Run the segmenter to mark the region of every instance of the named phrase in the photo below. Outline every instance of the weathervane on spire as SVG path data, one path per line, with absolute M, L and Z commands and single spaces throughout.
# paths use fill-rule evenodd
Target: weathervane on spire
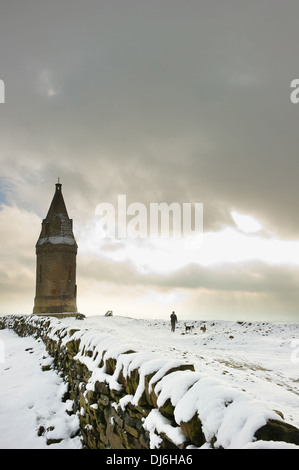
M 60 184 L 60 177 L 58 177 L 58 184 Z

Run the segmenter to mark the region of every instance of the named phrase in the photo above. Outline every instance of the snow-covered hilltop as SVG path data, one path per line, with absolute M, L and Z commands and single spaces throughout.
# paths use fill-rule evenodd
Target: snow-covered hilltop
M 105 333 L 129 344 L 136 350 L 141 351 L 145 350 L 154 352 L 171 359 L 182 359 L 189 363 L 194 364 L 196 371 L 206 373 L 211 377 L 218 378 L 229 385 L 237 389 L 246 391 L 252 398 L 260 400 L 272 409 L 280 411 L 287 422 L 299 427 L 299 324 L 287 324 L 263 322 L 199 321 L 187 321 L 186 325 L 193 325 L 193 333 L 186 333 L 184 321 L 179 321 L 174 333 L 170 332 L 170 321 L 158 319 L 154 320 L 140 319 L 118 316 L 111 317 L 97 316 L 89 316 L 82 323 L 82 327 Z M 78 324 L 75 319 L 65 319 L 64 322 L 71 325 Z M 200 329 L 205 326 L 205 333 Z
M 200 425 L 197 447 L 252 448 L 294 448 L 293 444 L 282 442 L 265 442 L 263 437 L 254 438 L 256 432 L 269 420 L 286 423 L 299 428 L 299 375 L 299 325 L 257 322 L 191 321 L 186 323 L 192 330 L 186 330 L 184 323 L 179 321 L 174 333 L 170 331 L 170 322 L 162 320 L 149 320 L 115 316 L 102 316 L 86 317 L 83 322 L 72 318 L 41 320 L 33 316 L 24 321 L 31 324 L 31 331 L 42 331 L 49 343 L 47 349 L 56 357 L 54 361 L 60 370 L 64 370 L 76 391 L 74 397 L 75 409 L 85 441 L 96 447 L 112 442 L 115 448 L 129 444 L 132 448 L 144 440 L 144 447 L 156 448 L 166 443 L 162 441 L 164 435 L 175 446 L 187 446 L 197 441 L 190 433 L 194 432 L 190 424 Z M 72 433 L 64 432 L 67 447 L 74 445 L 74 435 L 79 431 L 64 418 L 65 426 Z M 295 439 L 287 442 L 297 442 L 299 430 L 295 431 Z M 0 376 L 4 379 L 7 372 L 4 366 Z M 57 429 L 48 432 L 54 436 Z M 58 445 L 63 446 L 63 440 Z

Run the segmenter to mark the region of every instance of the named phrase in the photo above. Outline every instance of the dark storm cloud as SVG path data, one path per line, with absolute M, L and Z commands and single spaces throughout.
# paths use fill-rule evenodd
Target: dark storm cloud
M 138 284 L 153 287 L 157 285 L 163 288 L 172 289 L 176 288 L 196 290 L 201 289 L 236 292 L 245 292 L 272 295 L 280 291 L 281 297 L 285 299 L 295 291 L 298 291 L 298 274 L 291 266 L 269 266 L 261 262 L 255 261 L 244 263 L 232 264 L 228 263 L 205 267 L 194 264 L 189 265 L 171 274 L 166 274 L 147 272 L 137 272 L 134 265 L 127 262 L 119 262 L 115 265 L 103 258 L 88 261 L 80 260 L 80 265 L 79 272 L 81 277 L 85 279 L 96 279 L 100 282 L 107 282 L 122 285 L 136 285 Z
M 296 208 L 298 167 L 296 126 L 298 110 L 289 101 L 289 83 L 298 73 L 295 65 L 297 24 L 295 19 L 298 8 L 295 2 L 218 2 L 162 1 L 148 2 L 90 1 L 30 2 L 4 1 L 1 8 L 1 69 L 7 85 L 7 106 L 1 110 L 4 130 L 2 158 L 20 160 L 36 180 L 56 179 L 58 171 L 83 192 L 90 191 L 90 203 L 95 205 L 110 192 L 124 192 L 139 200 L 196 200 L 206 203 L 206 228 L 217 228 L 219 224 L 231 222 L 227 212 L 233 207 L 257 216 L 281 234 L 296 235 L 299 229 L 299 222 Z
M 49 204 L 57 177 L 61 177 L 68 210 L 77 225 L 83 224 L 93 216 L 96 205 L 103 201 L 113 202 L 118 194 L 126 194 L 129 202 L 204 202 L 204 231 L 218 230 L 227 225 L 235 225 L 229 213 L 233 210 L 253 215 L 268 229 L 280 237 L 297 238 L 299 233 L 298 192 L 298 107 L 290 102 L 290 83 L 298 74 L 297 56 L 299 7 L 296 1 L 270 1 L 126 0 L 26 0 L 2 0 L 0 10 L 0 77 L 6 85 L 6 103 L 0 107 L 0 151 L 3 201 L 44 217 Z M 232 273 L 219 272 L 219 278 L 211 277 L 211 285 L 242 284 Z M 208 271 L 197 273 L 191 269 L 184 277 L 184 287 L 191 286 L 200 278 L 209 283 Z M 252 286 L 251 274 L 241 273 L 244 285 Z M 261 266 L 262 278 L 274 284 L 270 272 L 265 273 Z M 177 283 L 181 286 L 182 279 L 178 274 Z

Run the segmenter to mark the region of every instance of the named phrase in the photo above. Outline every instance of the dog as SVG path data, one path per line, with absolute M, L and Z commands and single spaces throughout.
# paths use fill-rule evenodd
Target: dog
M 204 334 L 206 331 L 206 326 L 205 325 L 202 327 L 200 327 L 200 329 Z
M 185 333 L 189 332 L 192 333 L 193 329 L 193 325 L 188 325 L 185 323 L 184 322 L 185 329 Z

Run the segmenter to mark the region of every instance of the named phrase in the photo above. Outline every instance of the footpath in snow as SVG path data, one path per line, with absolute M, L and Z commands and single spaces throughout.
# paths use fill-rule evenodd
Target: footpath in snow
M 48 367 L 52 364 L 52 360 L 46 351 L 43 342 L 30 337 L 21 338 L 10 329 L 0 330 L 1 357 L 0 364 L 0 449 L 76 449 L 81 448 L 81 439 L 77 434 L 79 427 L 79 421 L 77 415 L 69 415 L 67 411 L 73 409 L 71 400 L 62 401 L 66 390 L 66 385 L 53 369 Z

